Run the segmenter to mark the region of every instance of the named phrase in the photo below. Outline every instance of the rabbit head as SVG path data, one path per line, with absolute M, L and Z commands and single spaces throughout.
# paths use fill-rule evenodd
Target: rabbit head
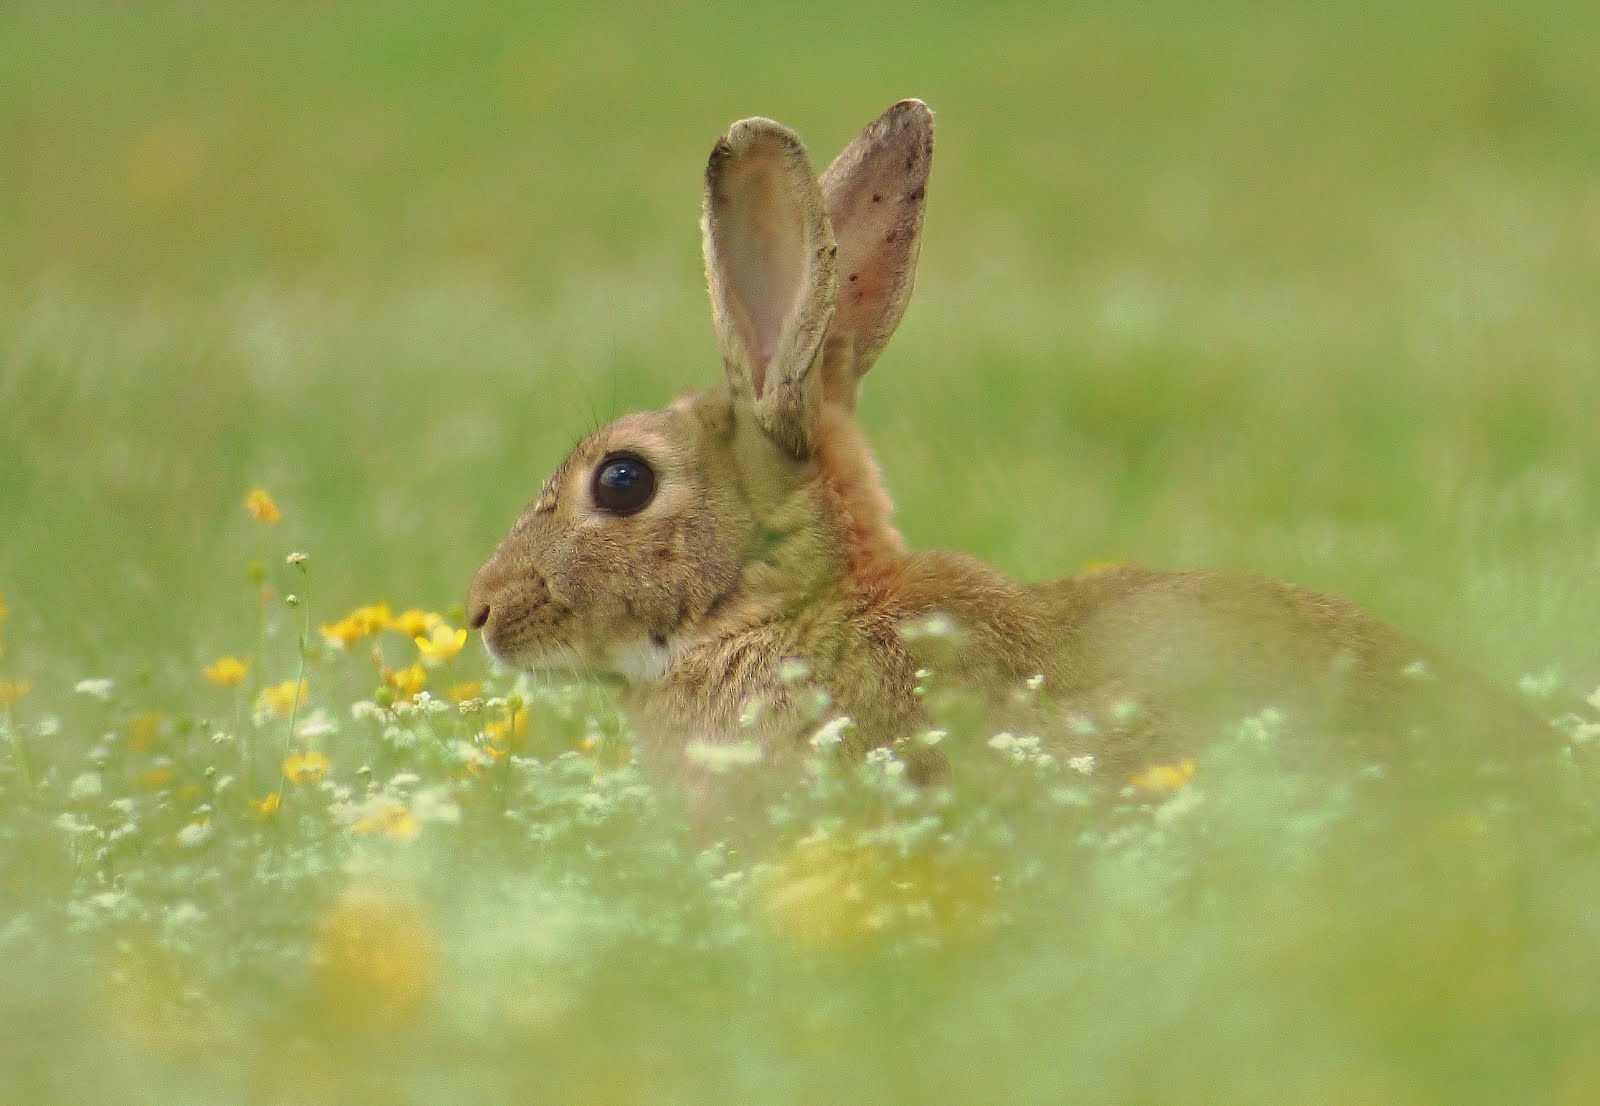
M 918 100 L 897 103 L 863 131 L 817 179 L 800 139 L 777 123 L 757 117 L 736 123 L 715 145 L 706 170 L 703 227 L 706 272 L 724 371 L 720 383 L 659 411 L 627 415 L 583 440 L 552 475 L 472 582 L 467 610 L 492 653 L 505 663 L 527 668 L 566 667 L 641 683 L 657 679 L 682 655 L 741 619 L 774 619 L 803 610 L 842 579 L 857 579 L 901 553 L 875 465 L 851 417 L 860 380 L 886 344 L 909 301 L 920 244 L 932 142 L 932 113 Z

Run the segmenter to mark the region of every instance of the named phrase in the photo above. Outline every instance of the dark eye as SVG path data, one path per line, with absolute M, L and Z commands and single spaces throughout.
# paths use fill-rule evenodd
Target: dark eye
M 624 454 L 607 457 L 596 470 L 593 485 L 594 501 L 601 510 L 620 516 L 630 515 L 644 508 L 653 498 L 657 479 L 652 468 L 642 459 L 633 455 Z

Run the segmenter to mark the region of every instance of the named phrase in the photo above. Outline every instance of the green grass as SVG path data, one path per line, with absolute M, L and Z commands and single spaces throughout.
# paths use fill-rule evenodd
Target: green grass
M 821 161 L 892 100 L 918 94 L 938 112 L 939 137 L 918 296 L 861 404 L 912 545 L 960 547 L 1032 580 L 1105 559 L 1262 572 L 1352 598 L 1510 685 L 1547 672 L 1580 696 L 1600 682 L 1600 13 L 1571 5 L 1128 3 L 865 10 L 858 5 L 562 10 L 412 3 L 377 6 L 9 5 L 0 16 L 0 587 L 7 608 L 0 681 L 30 685 L 0 721 L 0 1049 L 0 1101 L 546 1098 L 550 1101 L 1588 1102 L 1596 1085 L 1594 746 L 1579 735 L 1541 752 L 1531 781 L 1282 776 L 1247 735 L 1230 739 L 1172 796 L 1014 760 L 974 724 L 952 728 L 957 794 L 904 797 L 880 765 L 834 768 L 754 840 L 707 848 L 626 764 L 626 729 L 600 693 L 490 684 L 497 705 L 417 719 L 351 717 L 378 682 L 362 645 L 311 657 L 306 713 L 327 712 L 328 778 L 294 788 L 278 778 L 290 721 L 252 711 L 254 686 L 293 679 L 317 626 L 374 600 L 449 612 L 478 564 L 573 440 L 595 422 L 716 378 L 695 228 L 704 155 L 728 121 L 759 112 L 795 125 Z M 477 766 L 512 693 L 532 704 L 525 746 Z M 239 690 L 211 686 L 200 670 L 223 653 L 255 658 Z M 286 517 L 264 529 L 241 506 L 251 487 L 270 488 Z M 339 952 L 351 926 L 396 951 L 378 964 Z M 392 791 L 419 831 L 401 842 L 379 820 Z M 430 689 L 483 674 L 475 643 Z M 414 646 L 384 633 L 385 664 L 411 664 Z M 72 690 L 101 676 L 116 681 L 108 703 Z M 258 642 L 256 562 L 272 588 Z M 246 803 L 277 790 L 283 807 L 263 818 Z

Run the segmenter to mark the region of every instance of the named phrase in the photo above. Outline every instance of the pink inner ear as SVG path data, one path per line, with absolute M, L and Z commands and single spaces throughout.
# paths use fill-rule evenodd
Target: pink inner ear
M 806 257 L 803 213 L 791 187 L 782 149 L 757 147 L 728 169 L 723 185 L 723 209 L 717 220 L 717 251 L 729 305 L 747 356 L 755 398 L 760 399 L 769 367 L 790 314 L 795 310 L 804 287 Z

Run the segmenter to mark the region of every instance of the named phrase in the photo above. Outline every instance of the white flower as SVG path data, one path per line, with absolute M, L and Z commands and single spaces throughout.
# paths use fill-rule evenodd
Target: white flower
M 809 740 L 812 747 L 819 750 L 838 745 L 843 742 L 845 730 L 853 726 L 853 720 L 847 716 L 839 716 L 822 725 Z
M 392 746 L 398 749 L 405 749 L 410 748 L 416 744 L 417 736 L 413 730 L 391 725 L 385 728 L 384 735 L 384 740 Z
M 1111 706 L 1109 713 L 1113 721 L 1120 725 L 1124 725 L 1131 721 L 1139 712 L 1139 704 L 1133 700 L 1121 700 Z
M 74 687 L 75 693 L 88 695 L 103 702 L 109 700 L 115 685 L 114 680 L 107 678 L 81 679 Z
M 1069 758 L 1067 764 L 1070 769 L 1083 775 L 1089 775 L 1093 773 L 1097 761 L 1093 754 L 1080 754 Z
M 54 821 L 55 826 L 66 833 L 75 835 L 89 832 L 95 829 L 94 825 L 81 819 L 69 811 L 58 816 Z
M 68 793 L 69 798 L 73 800 L 85 800 L 99 796 L 102 792 L 102 783 L 99 774 L 95 772 L 85 772 L 74 778 L 69 786 Z
M 880 768 L 885 774 L 891 777 L 897 777 L 903 775 L 906 770 L 906 764 L 895 756 L 892 750 L 884 747 L 878 747 L 869 751 L 866 757 L 868 763 Z
M 1401 674 L 1408 678 L 1420 680 L 1433 679 L 1433 674 L 1425 661 L 1418 659 L 1403 668 Z
M 173 926 L 181 926 L 193 923 L 203 918 L 203 911 L 192 902 L 185 900 L 174 905 L 167 913 L 167 922 Z
M 1558 673 L 1552 669 L 1539 675 L 1527 674 L 1521 677 L 1518 688 L 1523 696 L 1536 699 L 1550 699 L 1559 689 L 1561 681 Z
M 1062 806 L 1075 807 L 1082 807 L 1090 805 L 1091 801 L 1090 793 L 1083 788 L 1071 786 L 1054 788 L 1050 793 L 1051 800 Z
M 192 848 L 203 844 L 212 835 L 212 829 L 209 822 L 193 822 L 186 826 L 175 835 L 178 843 L 185 847 Z
M 1043 674 L 1035 674 L 1027 679 L 1025 683 L 1026 688 L 1031 691 L 1036 691 L 1044 684 L 1044 678 Z
M 1099 733 L 1099 729 L 1095 722 L 1088 715 L 1077 712 L 1069 712 L 1064 719 L 1068 730 L 1072 735 L 1080 737 L 1090 737 Z
M 385 718 L 385 711 L 374 702 L 369 700 L 362 700 L 354 703 L 351 708 L 351 716 L 354 721 L 371 720 L 382 722 Z
M 945 638 L 953 636 L 956 631 L 955 624 L 950 617 L 941 612 L 936 612 L 921 618 L 908 619 L 901 622 L 897 628 L 900 635 L 905 640 L 912 641 L 924 638 Z
M 45 715 L 36 722 L 36 734 L 42 738 L 50 738 L 55 736 L 60 732 L 61 724 L 59 718 L 53 715 Z
M 1154 821 L 1158 824 L 1165 825 L 1188 813 L 1201 803 L 1200 791 L 1195 787 L 1191 786 L 1182 789 L 1160 805 L 1153 813 Z
M 337 728 L 325 709 L 317 708 L 311 715 L 297 725 L 296 732 L 299 737 L 307 739 L 321 738 L 337 732 Z
M 811 667 L 803 658 L 793 657 L 784 658 L 779 666 L 778 673 L 779 679 L 785 682 L 793 682 L 804 679 L 811 674 Z
M 987 744 L 990 748 L 1000 751 L 1010 751 L 1018 744 L 1015 736 L 1008 732 L 1000 732 L 988 739 Z
M 684 755 L 689 761 L 714 773 L 721 773 L 737 767 L 743 767 L 759 763 L 763 758 L 763 751 L 753 740 L 727 744 L 697 740 L 690 743 L 684 750 Z
M 448 798 L 448 792 L 443 788 L 436 787 L 421 791 L 414 798 L 411 804 L 411 814 L 419 822 L 425 823 L 432 822 L 455 824 L 460 823 L 461 813 L 459 806 Z
M 1596 711 L 1600 711 L 1600 688 L 1596 688 L 1596 690 L 1589 695 L 1586 700 L 1587 704 Z

